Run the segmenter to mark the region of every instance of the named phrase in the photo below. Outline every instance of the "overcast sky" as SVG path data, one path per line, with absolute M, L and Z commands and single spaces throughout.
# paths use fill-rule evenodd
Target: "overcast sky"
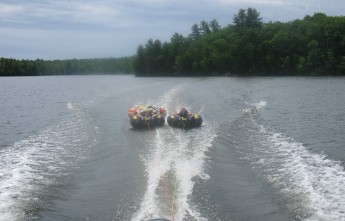
M 289 21 L 302 18 L 306 15 L 312 15 L 316 12 L 322 12 L 330 16 L 345 16 L 345 0 L 0 0 L 0 57 L 10 57 L 18 59 L 55 59 L 88 58 L 120 57 L 134 55 L 138 46 L 146 43 L 149 38 L 169 41 L 171 36 L 176 32 L 186 36 L 190 33 L 190 29 L 193 24 L 198 23 L 202 20 L 210 21 L 216 19 L 222 27 L 231 23 L 234 15 L 242 8 L 252 7 L 259 11 L 264 22 L 273 21 Z

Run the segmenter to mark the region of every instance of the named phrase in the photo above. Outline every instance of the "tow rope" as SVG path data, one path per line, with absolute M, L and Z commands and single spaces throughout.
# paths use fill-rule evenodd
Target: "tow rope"
M 165 175 L 160 178 L 161 179 L 163 180 L 163 183 L 165 191 L 166 199 L 170 205 L 169 204 L 170 210 L 170 217 L 171 221 L 174 221 L 174 204 L 177 186 L 177 177 L 175 172 L 175 181 L 174 188 L 173 197 L 170 196 L 170 194 L 168 186 Z M 157 153 L 157 157 L 160 170 L 161 170 L 161 165 L 160 158 Z M 149 132 L 151 132 L 151 130 L 149 124 L 149 123 L 147 124 Z
M 144 123 L 145 122 L 147 126 L 149 131 L 151 131 L 150 127 L 149 123 L 150 125 L 150 120 L 146 120 L 146 116 L 144 119 Z

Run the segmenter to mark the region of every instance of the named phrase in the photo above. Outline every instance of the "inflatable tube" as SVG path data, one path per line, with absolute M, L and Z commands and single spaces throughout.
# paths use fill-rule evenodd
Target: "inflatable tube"
M 160 127 L 164 125 L 165 124 L 165 120 L 164 116 L 160 115 L 156 115 L 154 116 L 148 117 L 138 116 L 134 116 L 130 117 L 130 125 L 134 128 L 148 129 L 156 127 Z
M 188 129 L 199 127 L 202 125 L 203 121 L 202 117 L 200 115 L 193 113 L 186 117 L 181 117 L 177 115 L 169 115 L 167 119 L 167 121 L 170 126 L 179 128 Z
M 159 219 L 149 219 L 145 221 L 171 221 L 167 219 L 163 219 L 157 218 Z
M 162 218 L 157 218 L 155 219 L 150 219 L 146 221 L 170 221 L 170 220 Z
M 136 105 L 128 110 L 128 115 L 130 119 L 130 124 L 133 128 L 150 129 L 156 127 L 160 127 L 164 125 L 165 123 L 166 110 L 163 108 L 156 107 L 150 106 L 138 106 Z

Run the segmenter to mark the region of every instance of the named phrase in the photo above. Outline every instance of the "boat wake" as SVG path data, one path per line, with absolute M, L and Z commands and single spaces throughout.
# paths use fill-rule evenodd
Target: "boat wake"
M 74 104 L 68 102 L 67 107 L 70 111 L 70 115 L 56 124 L 49 127 L 35 135 L 23 140 L 17 142 L 12 146 L 7 147 L 0 150 L 0 220 L 28 220 L 37 218 L 37 209 L 48 208 L 47 203 L 51 197 L 52 191 L 47 191 L 62 184 L 58 177 L 66 177 L 70 171 L 78 166 L 77 162 L 85 156 L 83 153 L 86 144 L 90 145 L 95 141 L 91 140 L 91 131 L 88 124 L 88 120 L 84 112 Z
M 212 147 L 212 143 L 216 136 L 216 130 L 205 122 L 201 128 L 186 131 L 168 127 L 161 128 L 150 132 L 149 139 L 147 139 L 147 152 L 142 154 L 141 158 L 146 168 L 147 178 L 147 187 L 140 206 L 139 210 L 133 215 L 132 220 L 145 220 L 157 217 L 164 217 L 173 220 L 205 220 L 196 206 L 191 201 L 191 196 L 196 179 L 208 179 L 209 177 L 205 172 L 207 159 L 206 154 L 208 150 Z M 178 102 L 176 97 L 184 87 L 180 87 L 166 93 L 158 103 L 162 106 L 168 107 L 171 110 L 177 109 L 183 105 Z
M 283 134 L 270 129 L 261 125 L 260 132 L 265 139 L 261 141 L 263 147 L 258 150 L 260 158 L 254 163 L 263 169 L 269 182 L 276 188 L 277 188 L 285 201 L 284 206 L 295 213 L 297 217 L 300 217 L 306 220 L 345 220 L 345 172 L 340 162 L 329 159 L 324 155 L 311 152 L 301 143 L 296 141 L 292 138 L 288 137 Z
M 329 159 L 323 154 L 312 152 L 301 143 L 286 135 L 258 121 L 257 111 L 266 106 L 267 102 L 261 101 L 250 108 L 243 110 L 244 114 L 248 117 L 248 121 L 243 120 L 242 123 L 237 125 L 243 127 L 242 136 L 248 137 L 248 151 L 245 158 L 249 159 L 254 169 L 261 173 L 277 192 L 281 206 L 287 209 L 299 220 L 345 220 L 345 171 L 341 163 L 335 160 Z M 233 134 L 229 136 L 235 137 Z

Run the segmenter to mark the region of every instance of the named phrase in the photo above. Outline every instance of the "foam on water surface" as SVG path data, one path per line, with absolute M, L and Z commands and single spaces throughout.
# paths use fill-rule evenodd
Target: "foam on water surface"
M 296 141 L 291 137 L 268 126 L 258 123 L 255 115 L 256 111 L 266 106 L 267 102 L 261 101 L 259 103 L 253 104 L 251 108 L 244 110 L 245 114 L 249 113 L 251 122 L 257 129 L 251 133 L 251 138 L 253 142 L 253 151 L 250 155 L 254 168 L 259 169 L 267 179 L 278 191 L 282 202 L 282 206 L 291 211 L 298 219 L 309 220 L 345 220 L 345 171 L 340 162 L 327 158 L 327 156 L 321 153 L 314 153 L 300 142 Z
M 174 128 L 164 127 L 151 132 L 151 137 L 147 140 L 148 144 L 148 152 L 141 157 L 145 165 L 147 176 L 147 187 L 140 206 L 139 210 L 133 215 L 132 220 L 144 220 L 155 217 L 165 217 L 170 219 L 179 220 L 188 219 L 188 217 L 198 220 L 205 220 L 196 206 L 194 206 L 190 199 L 192 193 L 196 178 L 203 179 L 207 179 L 210 177 L 205 173 L 206 161 L 206 153 L 212 147 L 212 143 L 216 135 L 216 130 L 205 122 L 201 129 L 197 129 L 186 131 Z M 187 106 L 173 103 L 174 98 L 183 87 L 181 86 L 170 91 L 165 94 L 158 103 L 170 109 L 177 109 L 181 106 Z M 171 209 L 171 203 L 173 203 L 173 212 Z
M 12 146 L 0 149 L 0 220 L 11 220 L 34 219 L 38 215 L 29 211 L 42 207 L 40 199 L 45 197 L 42 193 L 44 189 L 51 188 L 58 184 L 57 178 L 68 175 L 70 169 L 77 167 L 77 163 L 83 156 L 83 140 L 87 140 L 90 135 L 88 129 L 87 118 L 84 112 L 74 104 L 68 103 L 67 108 L 72 112 L 59 122 L 54 125 L 50 126 L 36 135 L 31 136 L 26 139 L 17 142 Z M 69 107 L 76 106 L 73 108 Z

